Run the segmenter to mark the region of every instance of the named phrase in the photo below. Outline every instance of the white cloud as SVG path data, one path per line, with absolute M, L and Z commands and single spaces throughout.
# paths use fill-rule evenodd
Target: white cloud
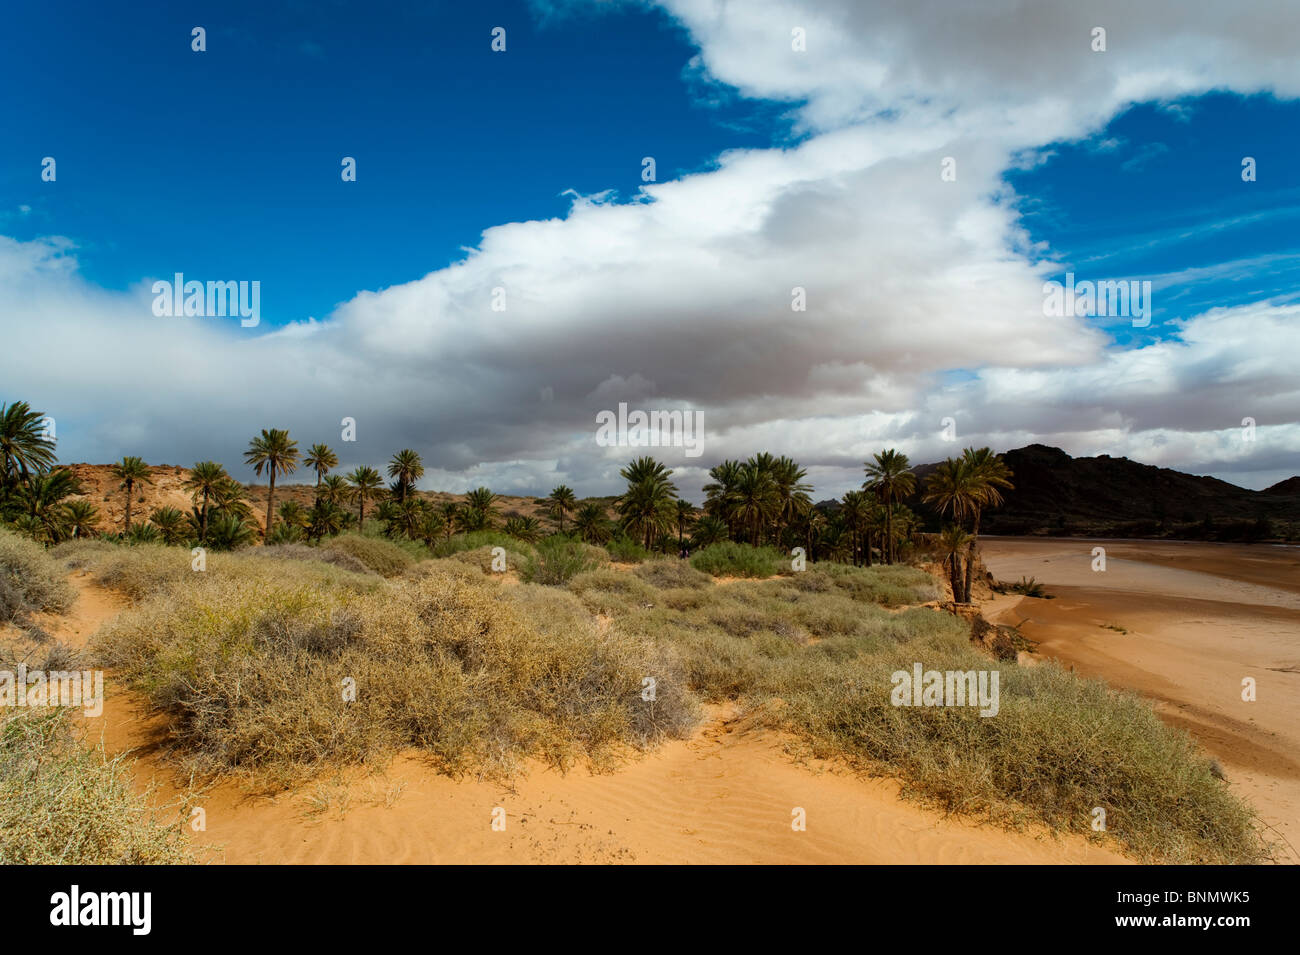
M 821 4 L 664 0 L 701 47 L 696 68 L 748 95 L 788 100 L 812 135 L 795 148 L 727 152 L 712 171 L 647 186 L 637 202 L 613 205 L 606 196 L 576 197 L 566 218 L 494 225 L 464 261 L 391 289 L 360 292 L 329 316 L 269 332 L 222 319 L 157 319 L 150 311 L 147 278 L 130 294 L 105 292 L 76 276 L 74 251 L 62 240 L 0 241 L 0 323 L 24 345 L 0 358 L 6 399 L 26 398 L 58 418 L 63 458 L 106 460 L 131 452 L 168 464 L 215 456 L 234 466 L 249 437 L 262 427 L 289 427 L 302 443 L 331 442 L 346 466 L 379 462 L 404 445 L 426 454 L 428 486 L 545 491 L 562 480 L 589 494 L 613 491 L 628 450 L 595 446 L 595 413 L 618 403 L 699 407 L 708 426 L 703 460 L 662 449 L 688 489 L 705 483 L 700 465 L 766 448 L 809 464 L 821 497 L 859 483 L 861 459 L 888 443 L 927 461 L 952 452 L 937 436 L 941 417 L 955 416 L 960 437 L 1005 447 L 1036 440 L 1271 483 L 1300 448 L 1300 409 L 1288 362 L 1296 353 L 1294 310 L 1262 305 L 1211 313 L 1187 323 L 1173 339 L 1125 352 L 1109 351 L 1100 327 L 1084 319 L 1043 317 L 1041 285 L 1054 264 L 1024 233 L 1001 175 L 1055 139 L 1090 136 L 1129 100 L 1225 88 L 1300 94 L 1300 71 L 1283 37 L 1300 25 L 1300 9 L 1252 4 L 1199 8 L 1192 26 L 1172 15 L 1176 4 L 1044 4 L 1040 2 Z M 1246 451 L 1233 446 L 1230 428 L 1247 414 L 1260 421 L 1259 443 Z M 337 441 L 344 415 L 358 421 L 357 445 Z M 1109 52 L 1091 53 L 1088 31 L 1107 27 Z M 807 29 L 808 53 L 790 51 L 792 27 Z M 957 158 L 957 182 L 940 180 L 941 159 Z M 806 290 L 808 311 L 790 310 L 794 287 Z M 505 289 L 506 311 L 491 308 L 497 287 Z

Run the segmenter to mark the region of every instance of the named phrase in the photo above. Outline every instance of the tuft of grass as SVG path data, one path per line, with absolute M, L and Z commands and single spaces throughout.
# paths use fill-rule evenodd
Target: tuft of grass
M 492 530 L 484 530 L 454 535 L 437 543 L 433 548 L 433 556 L 437 558 L 451 557 L 464 552 L 499 546 L 521 554 L 531 553 L 533 546 L 501 532 Z
M 566 584 L 579 574 L 597 569 L 608 564 L 608 555 L 603 549 L 556 534 L 538 543 L 533 553 L 524 559 L 520 572 L 521 579 L 526 582 L 556 586 Z
M 92 749 L 74 735 L 71 717 L 63 708 L 11 710 L 0 716 L 0 865 L 44 865 L 51 864 L 112 865 L 178 864 L 197 861 L 183 834 L 183 805 L 175 805 L 177 819 L 167 822 L 168 807 L 153 807 L 150 793 L 137 794 L 132 787 L 129 768 L 121 759 L 107 759 L 101 745 Z
M 75 601 L 76 593 L 66 579 L 66 571 L 40 544 L 0 528 L 0 623 L 22 619 L 29 612 L 39 611 L 61 613 L 70 608 Z
M 697 570 L 684 560 L 671 558 L 653 560 L 643 563 L 633 571 L 634 575 L 659 589 L 681 588 L 704 589 L 713 587 L 713 582 L 709 575 Z
M 1033 577 L 1022 577 L 1018 582 L 999 582 L 995 589 L 1002 593 L 1016 593 L 1031 597 L 1043 599 L 1053 599 L 1052 595 L 1047 593 L 1044 586 Z

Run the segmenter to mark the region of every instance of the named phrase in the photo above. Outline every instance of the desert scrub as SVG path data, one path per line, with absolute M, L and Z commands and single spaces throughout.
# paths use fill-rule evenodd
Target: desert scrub
M 609 563 L 608 555 L 603 549 L 557 535 L 545 539 L 537 544 L 534 553 L 525 558 L 520 569 L 520 576 L 523 581 L 547 585 L 564 585 L 579 574 L 595 570 Z
M 509 552 L 525 555 L 532 553 L 532 545 L 498 531 L 484 530 L 453 535 L 436 543 L 433 548 L 433 556 L 438 558 L 449 557 L 465 552 L 498 546 L 505 548 Z
M 843 639 L 814 646 L 799 665 L 766 671 L 769 693 L 782 699 L 785 723 L 806 737 L 816 755 L 846 758 L 872 770 L 901 777 L 905 792 L 946 810 L 982 816 L 1010 826 L 1039 821 L 1056 829 L 1090 835 L 1094 806 L 1106 809 L 1108 833 L 1141 860 L 1181 863 L 1239 863 L 1260 861 L 1266 852 L 1249 810 L 1212 771 L 1210 761 L 1184 732 L 1163 725 L 1146 702 L 1096 681 L 1081 679 L 1053 664 L 1030 668 L 999 665 L 968 647 L 963 627 L 928 633 L 918 624 L 909 642 L 864 650 Z M 893 706 L 891 674 L 919 662 L 928 670 L 999 671 L 1000 705 L 996 716 L 980 717 L 977 707 Z
M 707 547 L 692 556 L 690 562 L 695 569 L 716 577 L 768 577 L 791 570 L 790 559 L 777 549 L 770 547 L 755 547 L 748 544 L 725 541 Z
M 264 548 L 259 554 L 265 558 L 306 561 L 320 561 L 354 573 L 365 574 L 372 573 L 371 569 L 363 562 L 351 554 L 324 546 L 312 546 L 300 543 L 292 542 L 281 544 L 273 544 Z
M 578 597 L 591 613 L 612 615 L 627 613 L 638 607 L 653 607 L 660 598 L 659 592 L 632 574 L 612 569 L 603 569 L 579 574 L 570 581 L 568 589 Z
M 58 561 L 52 558 L 42 545 L 0 528 L 0 622 L 12 621 L 34 611 L 61 613 L 69 609 L 75 600 L 75 591 L 66 579 L 66 572 Z
M 318 559 L 302 560 L 285 559 L 300 554 L 295 544 L 232 552 L 207 552 L 204 571 L 196 571 L 190 548 L 164 546 L 134 547 L 100 541 L 80 541 L 59 545 L 50 552 L 66 569 L 87 572 L 98 585 L 120 592 L 136 603 L 175 590 L 184 590 L 216 578 L 240 581 L 292 580 L 324 587 L 359 589 L 373 588 L 381 583 L 380 578 L 368 571 L 357 573 Z M 287 547 L 294 547 L 295 551 L 285 554 Z M 315 553 L 315 548 L 302 548 Z
M 651 558 L 651 552 L 636 541 L 624 535 L 619 535 L 606 542 L 605 548 L 611 560 L 621 563 L 640 563 Z
M 0 865 L 76 864 L 81 865 L 128 864 L 177 864 L 195 861 L 183 836 L 181 807 L 152 808 L 149 794 L 137 794 L 132 788 L 128 768 L 120 759 L 107 759 L 101 745 L 92 749 L 73 735 L 72 721 L 64 709 L 9 710 L 0 717 Z
M 791 575 L 788 582 L 797 588 L 807 590 L 826 590 L 830 586 L 858 601 L 893 606 L 924 603 L 938 598 L 939 592 L 932 577 L 920 569 L 902 564 L 861 567 L 832 562 L 817 562 L 804 572 Z
M 330 539 L 323 547 L 327 551 L 349 555 L 359 561 L 372 571 L 386 577 L 395 577 L 401 574 L 416 562 L 417 558 L 401 546 L 383 538 L 364 536 L 358 534 L 348 533 Z
M 131 610 L 100 630 L 95 649 L 163 714 L 178 753 L 201 773 L 259 769 L 287 776 L 324 762 L 367 763 L 383 760 L 399 748 L 414 747 L 427 751 L 444 771 L 507 771 L 531 755 L 565 768 L 584 757 L 595 767 L 610 766 L 621 752 L 687 733 L 696 720 L 695 703 L 673 654 L 644 639 L 603 632 L 577 599 L 560 591 L 520 585 L 527 597 L 509 598 L 497 583 L 428 568 L 419 576 L 392 582 L 367 593 L 274 582 L 249 583 L 215 579 Z M 656 700 L 642 700 L 642 679 L 656 678 Z M 345 699 L 347 687 L 355 686 L 355 701 Z
M 648 561 L 637 567 L 633 572 L 639 578 L 660 589 L 685 588 L 702 589 L 713 587 L 713 582 L 710 576 L 695 569 L 687 561 L 673 558 L 665 558 Z

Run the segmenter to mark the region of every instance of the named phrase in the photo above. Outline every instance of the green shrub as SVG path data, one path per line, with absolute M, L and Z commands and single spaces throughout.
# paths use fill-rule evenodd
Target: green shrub
M 651 553 L 639 543 L 624 535 L 617 535 L 604 545 L 612 560 L 621 563 L 640 563 L 651 558 Z
M 535 552 L 525 559 L 520 572 L 521 579 L 526 582 L 548 585 L 564 585 L 579 574 L 594 570 L 608 563 L 608 557 L 603 549 L 557 535 L 544 539 L 536 545 Z
M 691 565 L 698 570 L 716 577 L 769 577 L 790 568 L 790 562 L 780 551 L 770 547 L 755 547 L 748 544 L 726 541 L 711 545 L 695 553 L 690 560 Z

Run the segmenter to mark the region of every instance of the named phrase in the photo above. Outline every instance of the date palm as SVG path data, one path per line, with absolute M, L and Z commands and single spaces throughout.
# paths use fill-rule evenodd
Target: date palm
M 137 484 L 152 484 L 151 471 L 141 458 L 136 456 L 126 456 L 120 461 L 110 467 L 110 473 L 121 482 L 119 489 L 124 490 L 126 494 L 124 518 L 124 533 L 129 534 L 131 529 L 131 506 L 133 492 Z
M 90 501 L 84 498 L 80 498 L 72 501 L 65 502 L 64 507 L 68 532 L 75 538 L 93 538 L 97 536 L 98 510 Z
M 576 511 L 574 519 L 574 529 L 583 541 L 593 544 L 600 544 L 609 538 L 610 530 L 609 523 L 603 507 L 594 502 L 587 502 Z
M 368 466 L 359 466 L 347 477 L 352 486 L 351 495 L 353 500 L 359 502 L 359 531 L 364 532 L 364 513 L 367 500 L 372 500 L 380 496 L 383 483 L 383 478 L 375 468 Z
M 494 523 L 497 496 L 486 487 L 480 487 L 468 492 L 464 505 L 464 512 L 461 518 L 464 527 L 468 530 L 482 530 L 492 527 Z
M 891 448 L 874 454 L 874 462 L 865 462 L 864 468 L 867 479 L 864 483 L 864 488 L 875 492 L 886 508 L 886 534 L 885 563 L 893 563 L 896 557 L 893 534 L 891 505 L 915 492 L 916 478 L 910 469 L 908 456 Z
M 56 468 L 48 472 L 33 472 L 28 474 L 25 484 L 20 486 L 17 498 L 27 520 L 24 526 L 29 534 L 43 543 L 54 543 L 64 539 L 71 534 L 65 498 L 82 493 L 79 483 L 70 470 L 63 468 Z
M 388 477 L 396 478 L 398 483 L 398 501 L 404 503 L 411 488 L 424 475 L 425 471 L 421 457 L 417 452 L 411 449 L 404 449 L 394 454 L 387 468 Z
M 679 540 L 679 551 L 684 548 L 684 537 L 686 529 L 694 522 L 695 508 L 690 502 L 679 498 L 676 502 L 675 517 Z
M 341 475 L 331 475 L 324 478 L 320 486 L 318 493 L 319 498 L 335 505 L 342 505 L 350 498 L 351 492 L 347 478 Z
M 462 511 L 460 505 L 453 501 L 446 501 L 441 507 L 440 511 L 444 524 L 444 533 L 449 540 L 460 523 Z
M 210 498 L 224 480 L 228 480 L 229 476 L 222 465 L 213 461 L 203 461 L 195 463 L 183 485 L 190 493 L 196 504 L 200 504 L 199 537 L 200 541 L 206 540 Z
M 1013 488 L 1011 471 L 1000 456 L 994 454 L 989 447 L 979 449 L 967 448 L 963 453 L 963 460 L 970 472 L 972 499 L 970 507 L 972 527 L 964 581 L 964 591 L 969 601 L 971 593 L 973 570 L 977 557 L 981 515 L 984 508 L 1000 506 L 1003 502 L 1002 490 L 1009 490 Z
M 575 509 L 577 502 L 575 492 L 566 485 L 560 485 L 554 489 L 545 503 L 554 515 L 558 515 L 559 532 L 562 534 L 564 530 L 564 520 L 566 513 Z
M 729 536 L 736 536 L 733 501 L 732 495 L 744 464 L 735 460 L 725 460 L 710 470 L 709 474 L 713 482 L 703 487 L 706 497 L 704 511 L 721 519 L 727 524 Z
M 303 461 L 304 466 L 316 472 L 316 493 L 319 498 L 321 482 L 333 467 L 337 467 L 339 463 L 338 458 L 334 451 L 325 444 L 318 443 L 312 445 Z
M 261 435 L 253 439 L 244 454 L 245 462 L 253 467 L 258 477 L 266 470 L 269 476 L 265 536 L 272 531 L 275 482 L 277 474 L 287 474 L 296 471 L 299 460 L 299 452 L 296 441 L 292 440 L 287 430 L 275 429 L 263 429 Z
M 861 543 L 864 529 L 869 518 L 871 510 L 870 503 L 865 493 L 861 491 L 849 491 L 844 494 L 840 505 L 839 512 L 843 527 L 849 538 L 848 543 L 851 554 L 851 563 L 855 565 L 859 564 L 858 555 L 862 551 Z M 870 566 L 870 543 L 868 539 L 865 549 L 867 553 L 866 561 Z
M 719 517 L 714 514 L 705 514 L 696 521 L 692 529 L 691 539 L 693 548 L 698 549 L 727 540 L 730 535 L 726 523 Z
M 947 459 L 939 463 L 926 481 L 922 499 L 937 509 L 941 515 L 948 515 L 958 524 L 971 514 L 978 495 L 977 484 L 973 477 L 971 466 L 964 457 Z M 968 602 L 969 597 L 961 586 L 964 576 L 960 575 L 955 579 L 954 600 L 958 602 Z M 968 547 L 970 541 L 967 536 L 966 541 Z
M 747 525 L 751 528 L 752 544 L 759 545 L 762 526 L 773 520 L 779 512 L 780 502 L 776 485 L 770 470 L 762 462 L 751 459 L 741 470 L 731 493 L 733 513 L 737 522 L 743 526 Z
M 628 487 L 616 504 L 624 530 L 643 539 L 645 549 L 650 550 L 657 534 L 670 531 L 674 518 L 677 489 L 669 479 L 672 471 L 651 457 L 643 457 L 633 461 L 619 472 L 628 483 Z
M 182 544 L 186 537 L 185 517 L 180 510 L 173 507 L 162 507 L 154 510 L 150 516 L 150 522 L 158 531 L 162 538 L 163 543 L 170 545 Z
M 505 523 L 503 530 L 509 536 L 522 541 L 530 543 L 536 542 L 541 535 L 542 529 L 539 521 L 534 517 L 510 517 Z
M 789 457 L 781 456 L 772 463 L 771 471 L 780 503 L 776 519 L 778 525 L 776 535 L 779 541 L 783 528 L 793 525 L 813 507 L 810 493 L 813 489 L 811 485 L 804 482 L 807 472 Z
M 968 549 L 971 538 L 960 526 L 953 524 L 945 527 L 938 537 L 937 541 L 941 561 L 948 570 L 955 603 L 968 602 L 968 598 L 963 600 L 961 564 L 962 554 Z
M 27 402 L 18 401 L 7 405 L 0 404 L 0 481 L 6 489 L 25 481 L 30 473 L 41 473 L 52 469 L 56 461 L 54 440 L 48 437 L 44 424 L 44 415 L 31 409 Z

